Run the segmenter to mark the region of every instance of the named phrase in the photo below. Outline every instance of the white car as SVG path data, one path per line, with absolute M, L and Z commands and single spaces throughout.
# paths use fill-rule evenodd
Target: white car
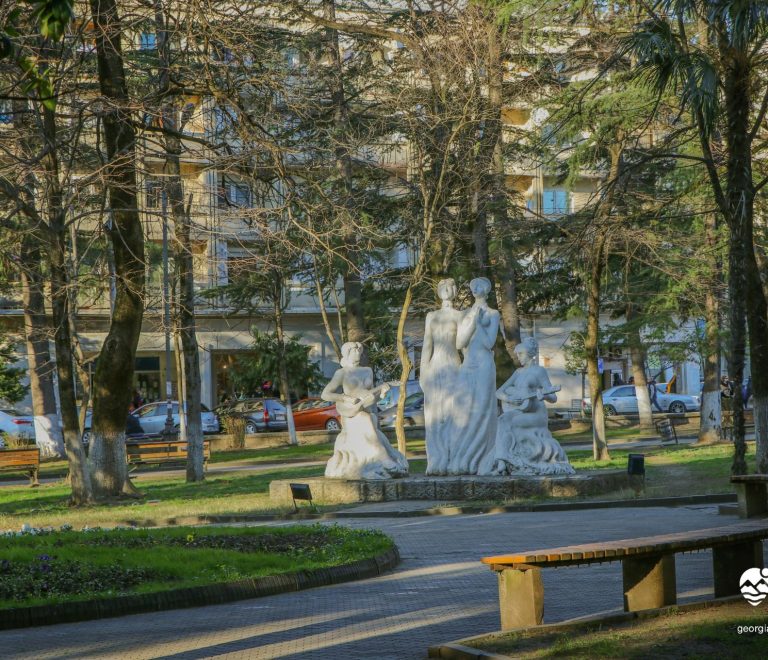
M 33 416 L 23 415 L 12 409 L 2 409 L 0 412 L 0 431 L 5 436 L 11 436 L 19 438 L 35 439 L 34 419 Z
M 607 416 L 638 413 L 638 405 L 634 385 L 620 385 L 605 390 L 602 394 L 604 413 Z M 676 413 L 678 414 L 699 411 L 701 406 L 700 400 L 698 396 L 666 392 L 667 383 L 656 383 L 658 405 L 662 412 Z M 585 398 L 582 402 L 582 409 L 585 414 L 591 414 L 591 399 Z M 660 411 L 652 404 L 652 413 Z

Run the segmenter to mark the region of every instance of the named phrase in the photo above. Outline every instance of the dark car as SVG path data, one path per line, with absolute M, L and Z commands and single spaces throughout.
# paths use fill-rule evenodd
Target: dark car
M 216 411 L 219 416 L 224 419 L 228 416 L 242 416 L 246 421 L 245 432 L 248 434 L 271 431 L 285 431 L 288 427 L 286 409 L 279 399 L 270 398 L 242 399 L 220 406 Z

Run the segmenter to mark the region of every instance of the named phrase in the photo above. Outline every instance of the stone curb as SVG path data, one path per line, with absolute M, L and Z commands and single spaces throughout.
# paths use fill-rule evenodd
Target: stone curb
M 89 600 L 0 610 L 0 630 L 38 626 L 114 617 L 147 612 L 221 604 L 239 600 L 261 597 L 375 577 L 397 566 L 401 562 L 398 547 L 394 546 L 389 550 L 374 557 L 336 566 L 210 585 L 177 589 L 154 593 L 126 595 L 113 598 Z
M 626 623 L 635 620 L 652 619 L 665 616 L 669 614 L 691 612 L 707 609 L 730 603 L 743 601 L 741 595 L 690 603 L 683 605 L 674 605 L 661 608 L 631 612 L 591 615 L 562 622 L 506 631 L 496 631 L 429 647 L 427 657 L 455 660 L 493 659 L 498 660 L 511 660 L 512 656 L 494 654 L 463 645 L 467 643 L 485 639 L 507 636 L 511 633 L 517 633 L 532 637 L 538 637 L 556 633 L 599 631 L 607 625 Z
M 357 518 L 402 518 L 453 515 L 463 515 L 497 513 L 565 511 L 588 510 L 592 509 L 703 505 L 710 504 L 729 504 L 738 501 L 735 492 L 724 494 L 680 496 L 629 500 L 608 500 L 585 502 L 568 502 L 519 505 L 448 506 L 406 511 L 391 510 L 353 511 L 335 511 L 324 513 L 244 514 L 190 516 L 158 520 L 149 519 L 116 521 L 100 524 L 104 527 L 124 526 L 139 527 L 157 527 L 181 525 L 215 524 L 282 521 L 331 520 Z

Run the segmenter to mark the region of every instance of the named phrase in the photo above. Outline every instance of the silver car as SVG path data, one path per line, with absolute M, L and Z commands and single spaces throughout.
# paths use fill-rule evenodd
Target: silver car
M 638 414 L 638 405 L 634 385 L 620 385 L 605 390 L 602 395 L 605 416 L 632 414 Z M 667 383 L 656 383 L 657 395 L 656 399 L 661 411 L 678 414 L 699 411 L 701 404 L 698 396 L 666 392 Z M 591 413 L 591 403 L 589 399 L 583 399 L 582 409 L 587 413 Z M 652 412 L 659 412 L 658 408 L 651 403 Z
M 404 426 L 424 426 L 424 393 L 420 391 L 409 395 L 405 399 L 404 422 Z M 394 405 L 378 413 L 380 427 L 385 428 L 394 427 L 397 413 L 397 405 Z
M 158 435 L 164 432 L 167 415 L 167 401 L 160 401 L 143 405 L 132 413 L 138 419 L 146 435 Z M 201 417 L 203 434 L 218 433 L 220 429 L 219 421 L 216 415 L 205 406 L 201 404 Z M 179 403 L 174 401 L 172 405 L 172 413 L 173 424 L 176 430 L 180 424 L 179 411 Z

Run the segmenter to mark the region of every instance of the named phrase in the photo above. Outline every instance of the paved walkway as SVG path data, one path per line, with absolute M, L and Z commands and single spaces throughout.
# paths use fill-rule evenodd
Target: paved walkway
M 738 519 L 718 516 L 714 506 L 678 508 L 643 508 L 561 512 L 472 515 L 410 519 L 346 520 L 342 524 L 352 527 L 379 527 L 395 538 L 404 560 L 394 572 L 374 579 L 222 605 L 129 616 L 88 622 L 0 632 L 0 654 L 4 659 L 159 658 L 187 659 L 214 658 L 326 658 L 336 660 L 365 658 L 388 659 L 425 658 L 428 645 L 494 630 L 499 628 L 496 576 L 477 561 L 480 557 L 512 550 L 523 550 L 735 524 Z M 554 621 L 622 607 L 620 564 L 545 570 L 545 621 Z M 678 556 L 678 592 L 689 598 L 711 593 L 711 556 L 705 552 Z

